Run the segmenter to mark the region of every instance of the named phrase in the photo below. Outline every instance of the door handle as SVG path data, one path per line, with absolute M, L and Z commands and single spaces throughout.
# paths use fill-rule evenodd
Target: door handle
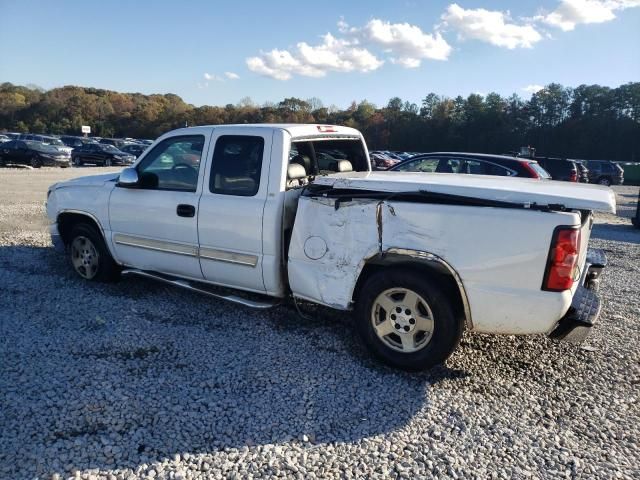
M 177 207 L 176 212 L 178 216 L 185 217 L 194 217 L 195 215 L 195 206 L 186 204 L 179 204 Z

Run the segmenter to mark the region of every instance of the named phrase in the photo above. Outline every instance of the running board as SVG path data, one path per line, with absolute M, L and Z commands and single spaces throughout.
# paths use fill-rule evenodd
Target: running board
M 256 301 L 234 295 L 228 295 L 219 293 L 215 293 L 202 287 L 194 286 L 194 282 L 187 280 L 177 279 L 159 274 L 141 270 L 133 269 L 126 269 L 121 272 L 124 275 L 135 275 L 156 280 L 192 291 L 210 296 L 214 298 L 231 302 L 252 308 L 261 310 L 273 308 L 281 303 L 277 301 L 266 302 L 268 301 Z

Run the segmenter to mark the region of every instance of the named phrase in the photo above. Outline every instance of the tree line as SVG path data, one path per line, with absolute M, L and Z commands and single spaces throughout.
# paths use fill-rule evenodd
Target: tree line
M 629 83 L 613 88 L 597 85 L 583 85 L 573 88 L 553 83 L 534 93 L 528 101 L 515 94 L 505 97 L 495 93 L 451 98 L 433 93 L 426 95 L 419 105 L 394 96 L 385 106 L 379 107 L 367 101 L 354 102 L 346 109 L 327 107 L 317 98 L 305 99 L 287 98 L 278 103 L 256 104 L 248 97 L 235 104 L 223 106 L 192 106 L 173 94 L 158 94 L 122 93 L 100 89 L 70 86 L 45 90 L 32 86 L 18 86 L 7 82 L 0 84 L 0 131 L 64 134 L 79 134 L 81 125 L 90 125 L 94 135 L 106 137 L 154 138 L 169 130 L 185 126 L 238 123 L 324 123 L 346 125 L 362 131 L 370 148 L 409 151 L 465 151 L 489 153 L 506 153 L 527 145 L 534 146 L 539 154 L 572 158 L 640 161 L 640 82 Z

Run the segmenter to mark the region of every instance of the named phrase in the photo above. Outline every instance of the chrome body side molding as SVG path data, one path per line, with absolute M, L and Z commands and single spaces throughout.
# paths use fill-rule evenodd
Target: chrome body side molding
M 206 247 L 199 247 L 199 255 L 201 259 L 205 259 L 255 267 L 258 261 L 258 256 L 247 254 L 234 252 L 226 250 L 222 250 Z
M 113 241 L 117 244 L 173 254 L 197 257 L 208 260 L 217 261 L 253 267 L 257 266 L 258 256 L 254 255 L 230 251 L 179 243 L 175 242 L 158 240 L 118 233 L 113 235 Z
M 189 256 L 198 256 L 198 250 L 197 246 L 182 244 L 174 242 L 157 240 L 122 234 L 113 234 L 113 241 L 117 244 L 134 247 L 163 252 Z

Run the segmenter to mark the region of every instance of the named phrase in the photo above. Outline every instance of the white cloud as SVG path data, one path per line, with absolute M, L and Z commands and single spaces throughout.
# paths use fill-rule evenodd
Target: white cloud
M 399 64 L 407 68 L 414 68 L 420 66 L 422 59 L 447 60 L 452 48 L 439 33 L 432 34 L 424 33 L 420 27 L 406 23 L 398 23 L 394 24 L 378 19 L 373 19 L 361 28 L 349 28 L 342 20 L 339 24 L 340 30 L 356 37 L 362 44 L 374 45 L 393 55 L 392 62 Z
M 565 31 L 569 31 L 574 30 L 577 25 L 582 24 L 604 23 L 612 20 L 616 18 L 614 12 L 617 10 L 622 10 L 635 7 L 640 7 L 640 0 L 561 0 L 559 6 L 550 13 L 536 17 L 536 19 Z
M 288 80 L 294 75 L 299 75 L 311 77 L 324 77 L 329 71 L 348 72 L 352 71 L 367 72 L 378 69 L 384 62 L 365 48 L 360 47 L 356 42 L 344 39 L 339 39 L 328 33 L 324 36 L 321 44 L 312 46 L 304 42 L 298 43 L 294 51 L 274 49 L 268 52 L 263 52 L 258 56 L 248 58 L 246 62 L 249 69 L 254 72 L 280 80 Z
M 288 80 L 294 75 L 321 77 L 332 71 L 339 72 L 369 72 L 379 69 L 386 61 L 378 57 L 372 50 L 380 51 L 387 55 L 390 62 L 406 68 L 418 68 L 423 59 L 446 60 L 452 49 L 440 33 L 430 34 L 423 32 L 419 27 L 406 23 L 393 24 L 376 18 L 361 27 L 351 27 L 341 18 L 337 25 L 340 37 L 328 33 L 322 37 L 322 43 L 313 46 L 303 42 L 296 44 L 295 48 L 286 50 L 275 49 L 247 59 L 246 64 L 251 71 L 280 80 Z
M 228 72 L 224 72 L 225 77 L 230 80 L 236 80 L 240 78 L 241 77 L 237 74 L 236 73 L 227 71 Z
M 535 84 L 530 84 L 532 85 L 526 85 L 528 86 L 522 88 L 522 90 L 528 93 L 532 94 L 544 89 L 544 86 Z
M 475 39 L 510 49 L 521 48 L 532 48 L 534 44 L 542 39 L 541 34 L 530 24 L 518 25 L 510 22 L 509 12 L 493 11 L 482 9 L 465 9 L 454 3 L 448 6 L 446 12 L 442 15 L 442 19 L 448 27 L 454 28 L 462 38 Z
M 212 81 L 224 81 L 224 79 L 223 78 L 219 76 L 214 74 L 204 73 L 203 77 L 207 82 Z

